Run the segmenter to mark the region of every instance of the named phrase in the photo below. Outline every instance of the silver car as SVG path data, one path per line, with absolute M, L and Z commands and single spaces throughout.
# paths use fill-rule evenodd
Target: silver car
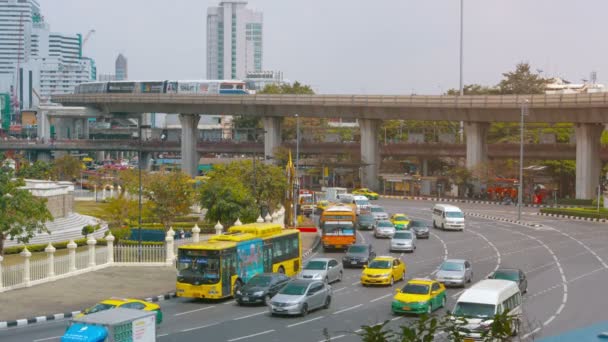
M 472 281 L 473 275 L 472 267 L 469 261 L 461 259 L 448 259 L 443 262 L 439 268 L 435 276 L 436 280 L 442 283 L 446 286 L 460 286 L 464 287 L 466 283 L 470 283 Z
M 331 286 L 321 281 L 313 280 L 293 280 L 286 285 L 270 300 L 269 309 L 271 315 L 298 315 L 305 316 L 310 311 L 321 308 L 329 308 L 331 303 L 332 295 L 332 291 Z
M 387 220 L 378 220 L 374 225 L 374 237 L 378 238 L 383 237 L 388 238 L 392 238 L 394 235 L 396 231 L 395 227 L 394 227 L 393 223 Z
M 370 207 L 370 211 L 376 220 L 387 220 L 389 219 L 389 215 L 388 214 L 384 209 L 384 208 L 378 205 L 371 205 Z
M 411 231 L 397 231 L 393 236 L 390 241 L 390 245 L 389 250 L 390 252 L 397 251 L 402 251 L 413 252 L 416 248 L 416 235 Z
M 313 280 L 320 280 L 329 283 L 342 280 L 343 272 L 343 264 L 332 258 L 313 258 L 308 261 L 301 272 L 297 275 L 296 279 Z

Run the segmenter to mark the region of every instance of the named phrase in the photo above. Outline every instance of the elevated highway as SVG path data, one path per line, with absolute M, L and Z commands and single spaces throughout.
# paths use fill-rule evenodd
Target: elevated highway
M 600 138 L 605 125 L 608 121 L 608 92 L 581 94 L 459 96 L 416 96 L 354 95 L 200 95 L 178 94 L 74 94 L 53 96 L 52 101 L 67 106 L 78 106 L 102 113 L 138 116 L 142 113 L 175 113 L 179 115 L 182 131 L 181 145 L 182 169 L 192 176 L 197 172 L 197 128 L 201 113 L 212 114 L 255 116 L 261 117 L 265 132 L 264 155 L 271 155 L 281 143 L 281 118 L 295 116 L 329 118 L 336 117 L 357 119 L 361 132 L 360 154 L 362 163 L 362 178 L 369 187 L 377 188 L 381 152 L 377 135 L 382 120 L 394 119 L 405 120 L 463 121 L 466 138 L 466 166 L 472 168 L 489 158 L 490 149 L 485 142 L 490 123 L 497 122 L 519 122 L 524 112 L 526 122 L 556 123 L 574 123 L 576 135 L 576 198 L 593 198 L 599 182 L 601 166 L 600 157 Z M 500 153 L 509 154 L 508 150 Z

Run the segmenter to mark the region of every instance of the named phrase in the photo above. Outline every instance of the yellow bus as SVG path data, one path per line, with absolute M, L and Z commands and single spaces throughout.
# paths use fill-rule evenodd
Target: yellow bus
M 280 224 L 268 223 L 254 223 L 230 227 L 225 234 L 212 236 L 209 240 L 194 244 L 183 245 L 178 248 L 177 265 L 178 273 L 176 287 L 177 297 L 215 299 L 219 299 L 233 296 L 235 292 L 253 276 L 263 272 L 277 272 L 292 276 L 299 272 L 302 264 L 302 256 L 300 233 L 297 229 L 283 229 Z

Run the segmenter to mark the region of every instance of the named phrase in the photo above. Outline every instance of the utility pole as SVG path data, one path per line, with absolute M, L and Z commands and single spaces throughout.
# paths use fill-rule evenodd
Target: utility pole
M 518 221 L 521 221 L 521 210 L 523 199 L 523 163 L 524 157 L 523 159 L 524 151 L 524 117 L 526 114 L 528 102 L 527 99 L 521 104 L 520 125 L 520 155 L 519 174 L 519 178 L 518 201 Z
M 463 80 L 463 32 L 464 10 L 464 0 L 460 0 L 460 45 L 459 76 L 459 95 L 462 96 L 464 95 Z M 464 122 L 460 120 L 459 134 L 460 132 L 460 142 L 462 143 L 464 140 Z

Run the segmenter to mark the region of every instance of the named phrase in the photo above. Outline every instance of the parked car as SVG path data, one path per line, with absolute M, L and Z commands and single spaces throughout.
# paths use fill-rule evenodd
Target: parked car
M 335 259 L 331 258 L 313 258 L 308 261 L 302 270 L 297 276 L 296 279 L 320 280 L 328 283 L 342 280 L 343 272 L 343 265 Z
M 409 231 L 397 231 L 393 236 L 390 241 L 390 245 L 389 250 L 390 252 L 397 251 L 401 251 L 414 252 L 416 248 L 416 236 L 413 232 Z
M 392 286 L 395 281 L 405 280 L 406 266 L 402 261 L 397 258 L 390 256 L 380 256 L 375 258 L 366 266 L 365 266 L 361 276 L 361 283 L 363 286 L 374 285 L 387 285 Z
M 410 221 L 410 230 L 412 230 L 415 234 L 417 238 L 422 239 L 428 239 L 430 234 L 430 232 L 429 225 L 419 220 L 414 220 Z
M 527 293 L 527 288 L 528 282 L 525 273 L 521 269 L 509 268 L 500 268 L 487 278 L 492 279 L 497 279 L 508 280 L 513 281 L 517 283 L 521 293 L 523 294 Z
M 267 304 L 271 297 L 275 295 L 290 279 L 290 278 L 280 273 L 260 273 L 251 278 L 245 285 L 236 291 L 235 296 L 235 300 L 239 305 L 248 304 Z
M 320 308 L 329 308 L 331 303 L 332 295 L 332 291 L 331 286 L 321 281 L 313 280 L 293 280 L 285 285 L 270 301 L 269 308 L 271 315 L 297 315 L 306 316 L 309 311 Z
M 389 216 L 384 209 L 384 208 L 378 205 L 371 205 L 370 207 L 370 211 L 376 220 L 388 220 L 389 218 Z
M 396 214 L 393 214 L 390 219 L 390 220 L 394 225 L 397 230 L 404 230 L 409 229 L 410 224 L 410 220 L 408 216 L 404 214 L 398 214 L 400 213 Z
M 393 313 L 398 314 L 402 313 L 430 314 L 436 309 L 445 307 L 447 299 L 445 286 L 437 281 L 426 279 L 412 279 L 402 288 L 398 290 L 393 299 L 391 307 Z
M 468 283 L 472 282 L 473 274 L 472 267 L 469 261 L 461 259 L 448 259 L 443 262 L 439 268 L 435 276 L 435 279 L 440 282 L 447 286 L 460 286 L 464 287 Z
M 360 214 L 357 219 L 356 226 L 357 229 L 362 230 L 364 229 L 369 230 L 373 229 L 373 226 L 375 222 L 376 221 L 374 216 L 368 213 L 369 214 Z
M 374 225 L 374 236 L 377 238 L 381 237 L 390 238 L 394 235 L 396 231 L 393 224 L 390 221 L 386 220 L 378 220 Z
M 93 306 L 88 308 L 84 310 L 79 314 L 74 317 L 78 318 L 86 315 L 91 314 L 98 312 L 112 309 L 117 308 L 121 308 L 141 310 L 146 311 L 152 311 L 156 312 L 156 323 L 158 324 L 162 323 L 163 318 L 163 314 L 161 308 L 158 304 L 136 299 L 126 298 L 113 298 L 101 301 Z
M 376 200 L 379 198 L 379 194 L 370 190 L 366 188 L 360 188 L 352 191 L 353 194 L 357 195 L 361 195 L 365 196 L 370 200 Z
M 367 265 L 370 260 L 373 260 L 376 254 L 371 244 L 356 244 L 350 246 L 342 260 L 343 265 L 345 268 L 350 267 L 358 267 Z

